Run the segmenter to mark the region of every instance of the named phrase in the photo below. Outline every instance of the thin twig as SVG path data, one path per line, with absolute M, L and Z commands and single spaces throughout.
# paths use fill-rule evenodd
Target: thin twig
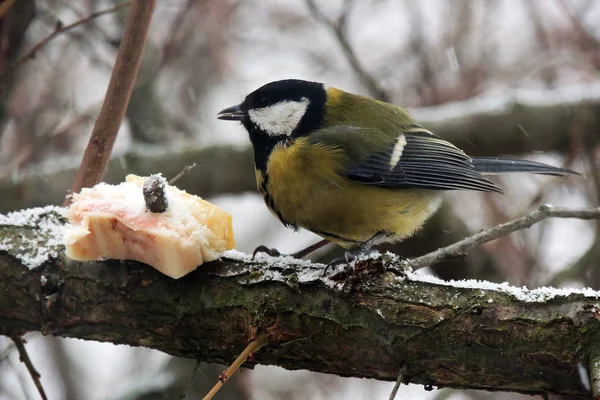
M 115 12 L 129 5 L 129 0 L 112 7 L 91 14 L 86 18 L 80 20 L 66 26 L 62 26 L 58 21 L 53 32 L 28 51 L 19 59 L 0 77 L 0 81 L 2 81 L 12 74 L 16 70 L 28 61 L 34 58 L 36 53 L 59 35 L 75 28 L 80 25 L 87 23 L 98 17 Z
M 390 102 L 390 95 L 382 88 L 370 73 L 366 71 L 349 42 L 347 36 L 347 20 L 353 4 L 352 0 L 346 0 L 341 14 L 337 22 L 332 21 L 319 9 L 314 0 L 306 0 L 307 5 L 314 18 L 331 31 L 340 46 L 345 57 L 352 68 L 370 92 L 372 96 L 382 101 Z
M 482 244 L 499 238 L 521 229 L 530 227 L 536 223 L 547 218 L 575 218 L 589 220 L 596 219 L 600 219 L 600 207 L 595 208 L 581 209 L 556 208 L 549 205 L 542 205 L 536 210 L 525 216 L 486 230 L 466 238 L 449 246 L 442 248 L 422 256 L 407 261 L 405 266 L 414 270 L 433 265 L 452 258 L 462 257 L 470 250 Z
M 113 65 L 112 60 L 107 59 L 104 52 L 105 48 L 92 43 L 96 37 L 104 42 L 103 44 L 112 49 L 116 49 L 119 43 L 102 30 L 101 25 L 97 24 L 92 24 L 91 31 L 89 28 L 85 31 L 73 31 L 69 32 L 69 42 L 65 45 L 71 47 L 71 43 L 75 44 L 84 52 L 88 54 L 88 58 L 93 65 L 101 67 L 109 72 Z M 42 3 L 37 11 L 38 20 L 48 27 L 54 30 L 56 29 L 56 16 L 54 10 L 54 6 L 48 10 L 42 8 Z M 74 10 L 72 10 L 80 19 L 87 18 L 87 15 L 81 15 Z M 63 5 L 72 9 L 73 6 Z M 97 34 L 97 36 L 92 35 Z
M 394 400 L 396 396 L 400 386 L 403 383 L 407 369 L 407 365 L 405 362 L 400 369 L 398 377 L 389 397 L 389 400 Z
M 261 348 L 268 344 L 268 337 L 265 335 L 260 335 L 254 340 L 247 345 L 247 346 L 231 365 L 219 378 L 219 380 L 207 395 L 202 400 L 208 400 L 212 399 L 215 394 L 220 390 L 223 385 L 249 357 L 249 356 L 257 351 Z
M 12 340 L 19 354 L 20 360 L 26 367 L 40 395 L 43 400 L 47 400 L 48 398 L 45 392 L 40 379 L 41 376 L 34 366 L 29 356 L 25 347 L 23 339 L 20 337 L 11 337 Z
M 196 167 L 196 163 L 192 163 L 191 165 L 186 165 L 183 169 L 183 170 L 179 172 L 179 173 L 169 180 L 169 185 L 174 185 L 181 177 L 187 173 L 192 169 Z
M 186 397 L 197 373 L 199 369 L 201 361 L 198 359 L 195 364 L 194 368 L 193 369 L 192 375 L 189 380 L 183 392 L 178 398 L 178 400 L 184 400 Z
M 149 27 L 157 0 L 137 0 L 131 2 L 130 10 L 126 22 L 125 28 L 105 98 L 87 146 L 78 172 L 69 193 L 75 193 L 86 187 L 90 187 L 100 182 L 103 176 L 119 129 L 124 118 L 139 69 L 148 34 Z M 68 195 L 65 200 L 64 205 L 69 205 L 72 197 Z

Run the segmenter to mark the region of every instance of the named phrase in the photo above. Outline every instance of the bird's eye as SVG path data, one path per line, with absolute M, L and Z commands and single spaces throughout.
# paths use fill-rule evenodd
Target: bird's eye
M 263 108 L 267 107 L 269 104 L 269 99 L 265 97 L 264 97 L 260 99 L 259 104 L 260 107 Z

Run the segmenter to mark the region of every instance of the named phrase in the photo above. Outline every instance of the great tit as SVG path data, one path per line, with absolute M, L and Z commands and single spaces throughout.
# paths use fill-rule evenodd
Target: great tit
M 267 206 L 285 226 L 293 228 L 304 228 L 349 250 L 365 253 L 374 245 L 387 242 L 396 242 L 413 235 L 440 206 L 444 190 L 471 190 L 502 193 L 501 189 L 483 175 L 514 172 L 522 172 L 561 176 L 575 172 L 537 162 L 511 159 L 470 157 L 458 148 L 419 125 L 405 110 L 394 105 L 344 91 L 316 82 L 289 79 L 269 83 L 249 94 L 241 104 L 221 110 L 217 117 L 223 120 L 240 121 L 249 134 L 253 147 L 257 186 Z

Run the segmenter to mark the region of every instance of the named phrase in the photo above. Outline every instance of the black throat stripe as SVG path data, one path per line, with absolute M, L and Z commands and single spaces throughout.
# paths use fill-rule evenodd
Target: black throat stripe
M 278 138 L 271 137 L 267 135 L 257 134 L 259 135 L 249 135 L 253 146 L 254 156 L 255 168 L 262 173 L 266 180 L 267 170 L 267 163 L 268 159 L 276 145 L 282 141 Z

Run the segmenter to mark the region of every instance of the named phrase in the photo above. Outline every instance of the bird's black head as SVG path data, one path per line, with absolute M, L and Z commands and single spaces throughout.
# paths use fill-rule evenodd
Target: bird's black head
M 249 133 L 253 144 L 265 140 L 271 142 L 287 141 L 297 137 L 306 135 L 320 127 L 323 121 L 326 96 L 326 91 L 324 85 L 316 82 L 289 79 L 268 83 L 249 94 L 241 104 L 222 110 L 217 117 L 224 120 L 236 120 L 241 122 Z

